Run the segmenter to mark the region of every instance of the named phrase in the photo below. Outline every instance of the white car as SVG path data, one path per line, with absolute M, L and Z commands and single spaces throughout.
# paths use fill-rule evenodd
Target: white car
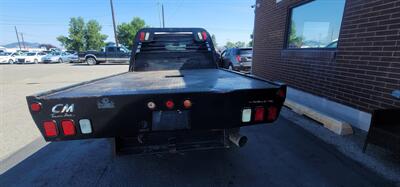
M 42 62 L 42 56 L 43 58 L 46 54 L 42 52 L 29 52 L 24 54 L 20 56 L 17 56 L 16 59 L 16 63 L 36 63 L 36 64 L 40 62 Z
M 15 53 L 7 52 L 2 52 L 4 53 L 0 53 L 0 63 L 6 63 L 13 64 L 15 61 Z

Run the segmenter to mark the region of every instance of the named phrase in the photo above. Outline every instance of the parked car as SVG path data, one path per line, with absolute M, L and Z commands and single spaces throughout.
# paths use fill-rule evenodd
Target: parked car
M 89 51 L 82 53 L 78 54 L 80 63 L 81 62 L 85 62 L 89 65 L 96 65 L 100 63 L 110 62 L 113 63 L 125 63 L 129 62 L 130 57 L 131 53 L 128 49 L 122 46 L 123 47 L 109 46 L 105 46 L 107 47 L 103 48 L 99 51 Z
M 327 48 L 337 48 L 338 42 L 338 40 L 335 40 L 333 41 L 324 47 Z
M 56 52 L 52 52 L 42 58 L 44 64 L 45 63 L 61 63 L 68 62 L 68 53 L 64 52 L 54 51 Z
M 252 59 L 253 49 L 251 48 L 229 48 L 222 52 L 221 57 L 222 62 L 221 65 L 224 68 L 232 70 L 241 71 L 250 71 L 252 64 Z
M 13 64 L 15 61 L 15 53 L 7 52 L 2 52 L 4 53 L 0 53 L 0 63 L 6 63 Z
M 36 63 L 42 62 L 42 56 L 43 58 L 46 54 L 42 52 L 27 52 L 29 53 L 24 53 L 21 55 L 16 57 L 16 63 Z
M 63 59 L 64 62 L 75 63 L 79 62 L 78 53 L 75 51 L 65 51 L 67 54 Z

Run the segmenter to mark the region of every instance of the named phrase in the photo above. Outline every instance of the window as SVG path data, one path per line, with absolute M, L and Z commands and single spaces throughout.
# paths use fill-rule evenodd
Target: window
M 239 51 L 240 55 L 252 55 L 253 53 L 253 52 L 252 48 L 243 48 L 245 49 L 240 49 Z
M 287 48 L 291 49 L 302 48 L 336 48 L 338 39 L 344 10 L 345 0 L 315 0 L 308 3 L 295 7 L 291 9 L 291 16 L 287 39 Z
M 121 52 L 126 53 L 130 51 L 124 47 L 118 47 L 117 50 L 119 52 Z
M 213 62 L 214 56 L 206 42 L 195 42 L 193 33 L 173 33 L 165 32 L 159 34 L 155 33 L 151 42 L 142 42 L 140 50 L 137 51 L 135 57 L 135 71 L 143 71 L 174 70 L 193 69 L 210 68 L 215 68 L 215 63 Z
M 108 49 L 107 47 L 107 52 L 116 52 L 115 48 L 113 47 L 109 47 Z

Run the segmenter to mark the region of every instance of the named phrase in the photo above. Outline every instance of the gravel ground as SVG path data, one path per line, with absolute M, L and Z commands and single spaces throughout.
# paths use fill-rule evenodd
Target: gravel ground
M 106 65 L 90 66 L 78 64 L 38 64 L 16 65 L 10 65 L 0 65 L 0 152 L 0 160 L 1 160 L 39 137 L 40 133 L 36 127 L 29 113 L 25 98 L 28 95 L 81 82 L 122 72 L 127 71 L 128 65 Z

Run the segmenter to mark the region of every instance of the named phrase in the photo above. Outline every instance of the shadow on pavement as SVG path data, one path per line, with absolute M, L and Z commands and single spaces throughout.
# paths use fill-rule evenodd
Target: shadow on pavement
M 117 65 L 129 65 L 129 63 L 102 63 L 95 65 L 91 65 L 94 66 L 102 66 Z M 89 66 L 88 64 L 84 63 L 74 63 L 71 65 L 76 66 Z
M 57 186 L 66 185 L 89 186 L 98 185 L 107 186 L 112 185 L 121 186 L 240 186 L 388 186 L 392 184 L 376 174 L 359 165 L 339 152 L 332 146 L 328 145 L 289 121 L 282 117 L 272 125 L 263 125 L 244 128 L 243 133 L 248 136 L 250 142 L 242 149 L 191 152 L 180 154 L 146 155 L 139 156 L 135 155 L 112 158 L 108 141 L 104 139 L 58 142 L 49 144 L 1 175 L 0 180 L 1 186 Z

